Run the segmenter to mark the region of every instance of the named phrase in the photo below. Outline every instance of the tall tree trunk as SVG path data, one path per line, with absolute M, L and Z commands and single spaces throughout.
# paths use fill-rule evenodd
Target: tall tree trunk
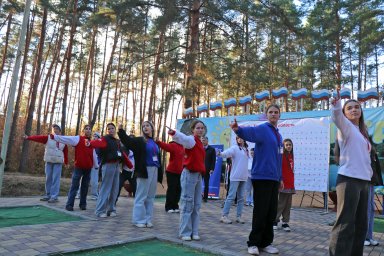
M 161 59 L 161 53 L 163 52 L 164 44 L 164 38 L 165 32 L 163 29 L 160 33 L 159 39 L 156 56 L 153 74 L 151 89 L 151 93 L 149 105 L 148 118 L 149 121 L 154 122 L 154 112 L 152 109 L 154 108 L 156 95 L 156 89 L 158 77 L 159 68 Z
M 148 14 L 149 8 L 147 7 L 146 11 L 144 33 L 144 37 L 143 44 L 142 48 L 143 48 L 142 52 L 141 75 L 140 95 L 140 110 L 139 108 L 140 118 L 139 122 L 140 128 L 145 114 L 145 104 L 143 108 L 143 96 L 144 86 L 145 66 L 145 58 L 146 44 L 146 40 L 148 21 Z
M 341 88 L 342 73 L 341 66 L 341 49 L 342 45 L 341 44 L 340 32 L 338 29 L 336 32 L 336 76 L 336 80 L 337 86 Z M 339 12 L 339 8 L 340 8 L 339 4 L 339 0 L 335 0 L 335 19 L 336 25 L 335 27 L 337 28 L 342 27 L 338 24 L 340 23 Z
M 121 20 L 116 26 L 113 45 L 112 47 L 111 54 L 105 73 L 104 73 L 102 78 L 100 91 L 94 107 L 93 115 L 92 119 L 90 123 L 91 127 L 93 127 L 96 121 L 96 120 L 101 102 L 102 95 L 106 85 L 112 65 L 115 52 L 120 32 Z
M 196 106 L 194 99 L 194 95 L 197 95 L 198 91 L 197 87 L 193 81 L 195 74 L 195 64 L 197 57 L 198 53 L 199 31 L 199 24 L 201 1 L 199 0 L 193 0 L 192 7 L 190 11 L 191 22 L 190 27 L 190 40 L 188 48 L 189 48 L 187 60 L 186 65 L 187 63 L 186 71 L 185 86 L 186 94 L 184 100 L 184 110 L 192 106 L 194 114 Z
M 10 140 L 8 144 L 7 155 L 7 160 L 8 162 L 13 151 L 13 148 L 15 144 L 16 134 L 19 118 L 22 98 L 23 94 L 23 88 L 25 76 L 22 74 L 24 74 L 26 69 L 26 65 L 28 61 L 28 55 L 34 23 L 34 14 L 33 14 L 30 25 L 27 28 L 26 42 L 24 48 L 23 59 L 19 82 L 19 85 L 17 95 L 14 112 L 12 122 L 10 136 Z
M 8 53 L 9 39 L 10 32 L 11 30 L 11 26 L 13 18 L 13 14 L 12 11 L 11 11 L 8 16 L 8 22 L 5 39 L 5 43 L 3 53 L 3 57 L 0 66 L 0 83 L 1 81 L 2 75 L 4 71 L 4 68 Z
M 85 103 L 85 100 L 86 90 L 91 71 L 91 64 L 93 60 L 94 54 L 95 45 L 96 29 L 94 29 L 92 33 L 92 39 L 88 58 L 86 67 L 84 81 L 83 79 L 82 93 L 78 110 L 77 122 L 76 125 L 76 134 L 79 134 L 80 130 L 80 126 L 81 116 L 83 112 Z
M 40 79 L 40 74 L 41 66 L 43 55 L 44 43 L 45 39 L 46 29 L 47 13 L 48 11 L 46 7 L 44 7 L 43 14 L 41 29 L 39 44 L 38 48 L 36 68 L 35 72 L 35 76 L 33 80 L 31 99 L 28 111 L 28 115 L 25 128 L 25 134 L 29 135 L 32 129 L 32 124 L 35 107 L 36 97 L 39 83 Z M 19 168 L 19 172 L 24 172 L 26 165 L 28 157 L 29 148 L 29 144 L 27 140 L 23 140 L 23 146 L 20 164 Z
M 118 109 L 119 107 L 117 97 L 118 99 L 119 81 L 121 65 L 121 60 L 122 48 L 123 36 L 120 41 L 119 53 L 118 58 L 117 72 L 116 76 L 115 91 L 113 102 L 112 117 L 112 122 L 113 122 L 117 120 L 118 113 Z M 116 120 L 115 119 L 115 110 L 116 112 Z M 121 85 L 120 87 L 120 93 L 121 91 Z
M 73 0 L 72 18 L 71 22 L 71 26 L 68 44 L 68 48 L 66 58 L 66 69 L 65 76 L 64 89 L 62 106 L 61 125 L 62 133 L 65 134 L 66 124 L 67 107 L 68 93 L 69 86 L 70 80 L 71 62 L 72 56 L 72 50 L 73 46 L 74 36 L 76 32 L 78 17 L 77 8 L 78 0 Z

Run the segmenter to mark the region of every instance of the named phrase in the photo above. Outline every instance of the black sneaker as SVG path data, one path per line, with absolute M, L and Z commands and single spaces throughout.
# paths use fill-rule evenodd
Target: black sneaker
M 86 206 L 82 205 L 78 207 L 82 210 L 86 210 Z
M 64 208 L 68 211 L 73 211 L 73 206 L 68 205 Z
M 282 229 L 287 232 L 290 232 L 291 230 L 289 225 L 287 224 L 289 223 L 283 223 L 282 225 Z

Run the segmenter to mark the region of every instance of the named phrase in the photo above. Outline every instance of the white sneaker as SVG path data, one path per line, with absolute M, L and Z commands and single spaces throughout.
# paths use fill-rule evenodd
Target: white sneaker
M 242 219 L 240 218 L 242 217 L 237 217 L 236 220 L 237 223 L 243 224 L 246 222 Z
M 257 246 L 250 246 L 252 247 L 248 247 L 248 253 L 252 255 L 259 255 L 259 251 Z
M 192 240 L 190 236 L 184 236 L 180 238 L 184 241 L 191 241 Z
M 279 252 L 279 250 L 275 247 L 274 247 L 271 245 L 268 246 L 263 248 L 261 248 L 261 251 L 271 254 L 278 254 Z
M 176 209 L 175 208 L 174 213 L 179 213 L 181 211 L 178 209 Z
M 166 212 L 168 213 L 172 213 L 176 212 L 172 209 L 171 209 Z
M 96 201 L 97 200 L 97 196 L 92 196 L 91 199 L 92 200 Z
M 192 239 L 194 240 L 198 240 L 196 241 L 200 240 L 200 236 L 198 235 L 192 235 Z
M 365 240 L 364 242 L 364 246 L 370 246 L 371 244 L 369 240 Z
M 273 225 L 273 230 L 277 230 L 278 228 L 277 224 L 275 225 Z
M 371 239 L 369 240 L 370 244 L 370 245 L 375 246 L 379 245 L 379 242 L 373 239 Z
M 117 213 L 115 212 L 111 212 L 110 215 L 110 217 L 116 217 L 117 215 Z
M 107 214 L 106 213 L 102 213 L 97 216 L 100 218 L 106 218 L 107 216 Z
M 227 224 L 231 224 L 233 222 L 226 216 L 222 216 L 220 220 L 220 222 Z
M 153 224 L 149 222 L 149 223 L 146 224 L 147 229 L 148 228 L 152 228 L 154 225 Z
M 133 225 L 137 226 L 135 227 L 141 228 L 145 228 L 146 226 L 146 224 L 138 223 Z
M 75 198 L 76 199 L 80 199 L 80 195 L 76 195 Z

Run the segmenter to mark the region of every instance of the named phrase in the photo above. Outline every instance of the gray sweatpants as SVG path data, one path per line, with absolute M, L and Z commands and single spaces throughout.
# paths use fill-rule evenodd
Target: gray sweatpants
M 332 256 L 362 256 L 363 254 L 364 242 L 367 231 L 367 215 L 368 193 L 369 181 L 362 180 L 341 175 L 338 175 L 336 188 L 337 198 L 337 216 L 336 221 L 332 230 L 329 249 L 329 254 Z

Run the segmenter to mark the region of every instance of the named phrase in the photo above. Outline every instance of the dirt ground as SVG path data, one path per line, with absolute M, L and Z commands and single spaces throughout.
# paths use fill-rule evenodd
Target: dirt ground
M 44 191 L 45 177 L 39 176 L 35 176 L 10 172 L 6 172 L 4 176 L 3 187 L 1 195 L 5 197 L 34 196 L 44 195 Z M 319 192 L 299 191 L 293 196 L 293 200 L 292 207 L 308 207 L 323 208 L 324 206 L 323 194 Z M 71 178 L 61 178 L 60 195 L 62 196 L 66 196 L 69 190 L 71 182 Z M 158 183 L 157 195 L 165 195 L 166 189 L 166 180 L 164 180 L 162 185 Z M 382 196 L 376 196 L 376 203 L 377 209 L 381 211 Z M 220 190 L 220 199 L 224 198 L 226 193 L 223 183 Z M 335 207 L 329 198 L 329 210 L 331 210 Z M 128 196 L 128 194 L 123 188 L 120 196 Z

